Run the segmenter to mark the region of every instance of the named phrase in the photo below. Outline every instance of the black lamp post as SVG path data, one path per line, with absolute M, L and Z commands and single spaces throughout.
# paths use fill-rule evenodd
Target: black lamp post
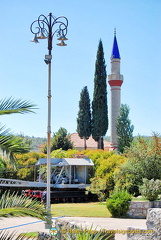
M 48 55 L 45 55 L 45 62 L 48 66 L 48 115 L 47 136 L 47 192 L 46 205 L 46 209 L 50 214 L 50 190 L 51 170 L 51 160 L 50 155 L 51 149 L 50 145 L 51 139 L 51 70 L 52 50 L 52 41 L 54 36 L 56 35 L 58 40 L 61 41 L 56 45 L 60 46 L 64 46 L 68 45 L 63 41 L 69 40 L 66 37 L 67 33 L 68 21 L 67 17 L 62 16 L 55 18 L 52 14 L 51 12 L 47 17 L 41 14 L 38 18 L 38 19 L 33 22 L 30 27 L 31 32 L 34 34 L 34 38 L 30 41 L 37 43 L 39 43 L 38 39 L 47 39 L 48 41 Z

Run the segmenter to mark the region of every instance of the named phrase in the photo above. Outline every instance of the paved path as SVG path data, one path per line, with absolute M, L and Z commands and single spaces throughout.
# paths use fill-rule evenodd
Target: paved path
M 74 222 L 78 224 L 83 226 L 87 226 L 91 227 L 92 224 L 94 228 L 97 227 L 97 229 L 117 230 L 127 230 L 128 227 L 131 227 L 143 229 L 147 229 L 146 224 L 146 220 L 144 219 L 130 219 L 112 218 L 95 218 L 77 217 L 65 217 L 64 220 L 66 219 L 67 221 Z M 116 240 L 125 240 L 126 238 L 126 234 L 116 234 L 115 237 Z
M 97 229 L 103 229 L 112 230 L 110 229 L 117 230 L 125 230 L 129 227 L 139 228 L 142 229 L 146 229 L 146 220 L 144 219 L 128 219 L 108 218 L 97 218 L 77 217 L 64 217 L 63 220 L 67 220 L 67 221 L 76 223 L 79 225 L 90 227 L 93 223 L 93 228 L 97 227 Z M 29 217 L 14 217 L 9 218 L 0 218 L 0 229 L 7 228 L 9 228 L 9 231 L 16 231 L 17 233 L 28 232 L 33 232 L 38 231 L 45 232 L 49 233 L 49 229 L 45 229 L 45 224 L 38 219 Z M 126 238 L 126 233 L 125 235 L 121 234 L 116 234 L 115 240 L 125 240 Z M 23 225 L 15 228 L 10 228 L 16 226 L 18 225 Z M 29 225 L 24 225 L 22 224 L 27 224 L 27 223 L 33 223 Z

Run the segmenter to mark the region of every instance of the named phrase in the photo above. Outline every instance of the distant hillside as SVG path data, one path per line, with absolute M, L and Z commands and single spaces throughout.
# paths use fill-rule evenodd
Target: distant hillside
M 33 137 L 27 136 L 20 136 L 22 137 L 28 141 L 31 142 L 31 147 L 32 147 L 31 151 L 35 151 L 39 150 L 37 148 L 38 145 L 43 144 L 47 142 L 47 139 L 45 138 L 37 137 L 31 136 Z M 110 142 L 110 136 L 105 136 L 104 139 L 105 140 L 109 142 Z M 143 137 L 145 139 L 149 139 L 152 137 L 150 136 L 141 136 L 139 137 Z M 139 136 L 134 136 L 134 140 L 136 140 Z
M 109 142 L 110 142 L 110 136 L 105 136 L 104 139 L 105 140 Z
M 135 140 L 139 137 L 142 137 L 144 139 L 151 139 L 153 137 L 151 136 L 143 136 L 139 135 L 141 136 L 137 135 L 139 136 L 134 136 L 134 140 Z M 105 136 L 104 139 L 105 140 L 109 142 L 110 142 L 110 136 Z
M 31 136 L 33 137 L 27 136 L 20 136 L 24 138 L 24 140 L 26 140 L 30 142 L 31 143 L 31 147 L 32 147 L 31 151 L 37 151 L 38 150 L 37 147 L 38 145 L 46 143 L 47 139 L 46 138 L 36 137 Z

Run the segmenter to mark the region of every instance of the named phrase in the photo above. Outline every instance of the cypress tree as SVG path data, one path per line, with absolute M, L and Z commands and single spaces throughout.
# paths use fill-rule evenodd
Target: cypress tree
M 105 61 L 102 41 L 100 40 L 99 42 L 95 66 L 94 85 L 94 89 L 92 107 L 92 136 L 94 140 L 98 142 L 98 146 L 99 150 L 104 148 L 103 143 L 103 137 L 106 133 L 108 128 L 108 116 L 107 97 L 107 89 L 106 78 L 107 78 Z
M 82 90 L 80 95 L 79 108 L 77 122 L 77 131 L 80 137 L 80 138 L 84 139 L 84 149 L 88 148 L 87 147 L 86 144 L 86 140 L 90 137 L 91 133 L 91 117 L 90 102 L 89 93 L 86 85 Z
M 120 115 L 116 120 L 116 128 L 118 137 L 117 140 L 118 148 L 117 146 L 118 152 L 123 153 L 125 147 L 130 147 L 131 143 L 133 140 L 133 133 L 134 127 L 135 126 L 131 125 L 131 122 L 128 116 L 129 114 L 130 109 L 129 108 L 126 104 L 121 104 L 120 111 Z

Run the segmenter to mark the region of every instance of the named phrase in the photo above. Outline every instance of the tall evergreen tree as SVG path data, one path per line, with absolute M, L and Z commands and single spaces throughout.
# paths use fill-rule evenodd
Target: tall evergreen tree
M 94 89 L 92 107 L 92 136 L 94 140 L 98 142 L 98 146 L 99 150 L 104 148 L 103 143 L 103 137 L 106 133 L 108 128 L 108 116 L 107 97 L 107 91 L 106 76 L 107 78 L 106 69 L 103 47 L 102 41 L 100 40 L 99 42 L 95 67 L 94 85 Z
M 89 138 L 91 134 L 91 117 L 90 102 L 89 93 L 86 85 L 82 90 L 80 95 L 79 108 L 77 120 L 77 131 L 80 137 L 80 138 L 84 139 L 84 149 L 86 149 L 87 148 L 86 141 Z
M 125 147 L 130 147 L 131 143 L 133 140 L 133 134 L 134 126 L 132 125 L 130 120 L 128 116 L 129 116 L 129 111 L 130 111 L 129 107 L 125 104 L 121 104 L 120 111 L 120 115 L 116 120 L 116 127 L 118 138 L 117 137 L 118 148 L 118 152 L 123 153 Z

